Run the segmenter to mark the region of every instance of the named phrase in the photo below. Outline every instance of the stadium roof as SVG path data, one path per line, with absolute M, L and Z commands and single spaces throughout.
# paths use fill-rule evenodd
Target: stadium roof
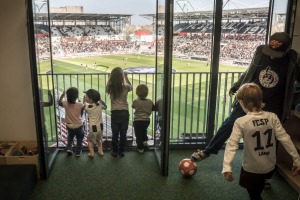
M 127 14 L 108 14 L 86 13 L 50 13 L 50 20 L 59 21 L 101 21 L 105 22 L 110 21 L 116 21 L 129 18 L 133 15 Z M 269 7 L 261 7 L 259 8 L 235 9 L 231 9 L 223 10 L 223 20 L 256 19 L 267 19 L 268 15 Z M 213 11 L 195 11 L 191 12 L 178 12 L 174 13 L 174 21 L 191 20 L 209 20 L 213 19 Z M 48 21 L 48 13 L 36 13 L 35 20 L 40 21 Z M 156 19 L 156 14 L 143 14 L 139 16 L 152 20 Z M 164 13 L 159 13 L 158 16 L 160 20 L 164 19 Z
M 269 8 L 267 7 L 259 7 L 261 8 L 257 8 L 237 9 L 231 9 L 223 10 L 222 16 L 223 20 L 229 20 L 250 19 L 266 19 L 268 16 Z M 213 11 L 194 11 L 192 12 L 180 12 L 174 13 L 174 19 L 175 21 L 186 20 L 209 20 L 213 19 Z M 155 18 L 156 14 L 142 14 L 144 15 L 139 15 L 147 19 L 151 18 Z M 164 13 L 159 13 L 159 19 L 164 19 Z
M 93 21 L 116 21 L 123 18 L 128 18 L 132 16 L 133 15 L 123 14 L 96 14 L 88 13 L 90 14 L 84 13 L 51 13 L 50 16 L 50 20 L 62 21 L 67 20 L 86 21 L 86 20 Z M 39 21 L 46 21 L 48 18 L 48 14 L 46 13 L 36 13 L 35 18 Z

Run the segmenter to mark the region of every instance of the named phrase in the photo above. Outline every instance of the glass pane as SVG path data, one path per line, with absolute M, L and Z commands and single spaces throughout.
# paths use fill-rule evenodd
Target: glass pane
M 286 19 L 286 14 L 287 10 L 288 0 L 275 0 L 274 3 L 273 13 L 272 18 L 271 32 L 270 36 L 271 35 L 276 32 L 283 32 L 285 31 Z
M 51 69 L 50 61 L 51 59 L 50 48 L 50 33 L 47 14 L 48 10 L 47 1 L 42 1 L 33 1 L 33 13 L 35 38 L 37 75 L 38 77 L 38 84 L 40 96 L 41 109 L 42 127 L 43 128 L 42 137 L 44 145 L 46 164 L 50 169 L 55 153 L 55 148 L 50 147 L 57 147 L 56 117 L 55 110 L 53 94 L 54 94 L 53 87 L 53 79 L 52 75 L 48 73 Z M 46 16 L 42 19 L 39 17 L 42 12 Z
M 269 1 L 263 1 L 255 0 L 253 1 L 241 0 L 239 1 L 224 1 L 222 23 L 222 31 L 220 47 L 219 85 L 217 97 L 216 123 L 215 132 L 217 130 L 223 121 L 227 118 L 231 111 L 231 107 L 234 97 L 229 97 L 228 92 L 234 83 L 238 80 L 240 76 L 249 66 L 256 48 L 260 45 L 265 44 L 269 6 Z
M 62 92 L 70 87 L 77 87 L 79 91 L 79 98 L 81 101 L 84 95 L 83 91 L 92 88 L 99 91 L 102 99 L 106 102 L 108 109 L 103 111 L 103 117 L 104 127 L 103 140 L 104 148 L 110 148 L 112 136 L 110 122 L 111 108 L 109 96 L 105 92 L 106 85 L 109 74 L 114 67 L 121 67 L 127 73 L 133 87 L 133 91 L 128 94 L 129 111 L 130 115 L 129 126 L 127 133 L 127 146 L 136 146 L 134 130 L 132 125 L 133 121 L 134 111 L 131 107 L 132 101 L 137 98 L 135 90 L 138 84 L 147 84 L 149 92 L 147 97 L 155 102 L 155 52 L 156 47 L 155 24 L 156 1 L 141 0 L 132 5 L 125 1 L 114 0 L 108 1 L 79 1 L 57 0 L 50 0 L 50 8 L 52 40 L 53 70 L 56 100 Z M 57 122 L 58 126 L 58 138 L 60 147 L 65 147 L 67 142 L 65 125 L 63 121 L 64 115 L 64 110 L 57 106 L 58 114 Z M 153 146 L 154 142 L 154 115 L 152 115 L 147 133 L 149 146 Z M 83 145 L 87 145 L 87 141 L 85 137 Z
M 161 165 L 161 154 L 162 134 L 164 133 L 163 120 L 163 115 L 162 117 L 163 109 L 163 101 L 164 93 L 163 95 L 164 73 L 164 58 L 165 30 L 164 32 L 165 24 L 165 1 L 161 0 L 157 1 L 156 32 L 156 38 L 157 36 L 156 43 L 156 70 L 157 74 L 156 81 L 156 101 L 155 105 L 156 105 L 155 128 L 155 151 L 157 156 L 160 163 Z
M 196 144 L 194 143 L 204 142 L 206 136 L 209 95 L 209 85 L 211 66 L 211 55 L 213 35 L 214 20 L 213 16 L 214 0 L 208 1 L 175 1 L 174 8 L 174 16 L 173 57 L 172 80 L 171 121 L 170 142 L 173 143 Z

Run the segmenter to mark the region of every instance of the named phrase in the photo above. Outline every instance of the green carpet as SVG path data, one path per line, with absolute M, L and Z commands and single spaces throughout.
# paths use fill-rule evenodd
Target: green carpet
M 104 157 L 95 156 L 94 160 L 87 157 L 88 152 L 84 152 L 82 156 L 78 158 L 74 156 L 70 157 L 66 156 L 65 152 L 59 153 L 50 176 L 47 180 L 39 180 L 31 197 L 32 200 L 78 200 L 92 199 L 111 200 L 190 200 L 195 199 L 202 200 L 245 200 L 249 199 L 246 190 L 238 185 L 238 181 L 241 164 L 241 150 L 238 151 L 233 164 L 235 180 L 231 183 L 226 181 L 221 174 L 223 157 L 224 150 L 217 155 L 212 155 L 207 159 L 198 163 L 198 171 L 196 175 L 190 179 L 184 179 L 178 170 L 178 164 L 184 158 L 189 157 L 192 151 L 182 150 L 170 150 L 169 177 L 162 177 L 153 151 L 149 151 L 142 154 L 132 151 L 125 152 L 125 157 L 121 157 L 113 158 L 107 150 Z M 263 192 L 263 200 L 296 200 L 298 195 L 281 176 L 275 173 L 271 181 L 272 188 Z

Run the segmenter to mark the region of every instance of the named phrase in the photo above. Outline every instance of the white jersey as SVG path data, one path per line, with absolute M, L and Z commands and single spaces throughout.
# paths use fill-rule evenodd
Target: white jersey
M 275 168 L 276 162 L 276 144 L 275 139 L 277 138 L 282 144 L 287 151 L 291 156 L 294 162 L 294 166 L 300 166 L 300 158 L 295 147 L 290 138 L 290 137 L 282 126 L 280 121 L 276 114 L 269 112 L 261 111 L 257 113 L 252 112 L 248 112 L 245 116 L 239 118 L 235 121 L 231 135 L 227 143 L 224 156 L 223 169 L 222 173 L 227 172 L 231 172 L 231 163 L 238 148 L 238 144 L 241 138 L 243 138 L 244 142 L 243 158 L 242 165 L 245 171 L 258 174 L 267 173 L 271 171 Z
M 84 110 L 88 113 L 89 125 L 89 132 L 98 132 L 103 130 L 101 130 L 102 118 L 102 106 L 100 104 L 96 105 L 97 104 L 93 103 L 85 106 Z

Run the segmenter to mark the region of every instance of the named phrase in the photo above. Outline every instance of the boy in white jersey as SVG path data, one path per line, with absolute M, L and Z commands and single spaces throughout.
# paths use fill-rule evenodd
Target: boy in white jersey
M 250 199 L 255 200 L 260 200 L 262 191 L 264 187 L 265 179 L 271 178 L 275 168 L 276 162 L 276 139 L 280 141 L 286 150 L 291 156 L 294 162 L 291 174 L 296 175 L 300 173 L 300 157 L 296 149 L 289 136 L 283 128 L 279 119 L 276 114 L 270 112 L 266 112 L 260 109 L 264 106 L 262 102 L 262 92 L 259 86 L 253 83 L 245 83 L 237 92 L 236 97 L 243 109 L 246 115 L 237 119 L 234 124 L 232 133 L 226 145 L 223 164 L 223 170 L 222 172 L 226 180 L 231 182 L 234 179 L 232 174 L 231 165 L 240 140 L 243 137 L 244 145 L 242 166 L 239 183 L 243 187 L 247 189 Z
M 152 112 L 154 109 L 154 104 L 151 100 L 146 98 L 148 95 L 148 89 L 147 85 L 143 84 L 139 84 L 136 89 L 136 93 L 138 97 L 138 98 L 134 100 L 132 104 L 132 108 L 135 109 L 134 116 L 134 120 L 133 124 L 136 136 L 137 150 L 139 153 L 143 153 L 144 149 L 148 148 L 148 142 L 147 144 L 148 139 L 147 134 L 147 129 L 150 123 L 150 116 Z
M 84 109 L 88 114 L 89 125 L 88 144 L 89 152 L 91 152 L 87 155 L 91 158 L 95 157 L 94 156 L 94 145 L 96 142 L 98 149 L 98 155 L 102 156 L 104 155 L 102 145 L 103 128 L 102 117 L 102 106 L 99 101 L 101 100 L 99 92 L 93 89 L 90 89 L 85 92 L 83 92 L 87 94 L 84 97 L 84 101 L 82 102 L 86 102 L 89 104 L 85 105 Z

